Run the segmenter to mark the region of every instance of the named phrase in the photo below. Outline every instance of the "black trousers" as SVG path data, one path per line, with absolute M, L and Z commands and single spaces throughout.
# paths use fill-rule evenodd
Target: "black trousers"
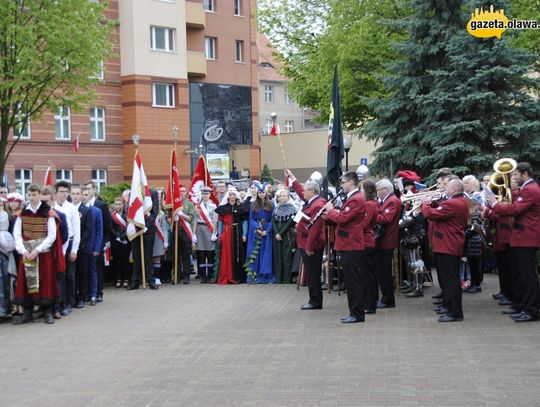
M 483 272 L 481 258 L 471 258 L 467 258 L 471 272 L 471 285 L 472 287 L 476 286 L 480 286 L 483 280 Z
M 518 308 L 532 316 L 537 316 L 540 309 L 540 284 L 537 271 L 536 248 L 522 247 L 510 247 L 510 260 L 514 268 L 517 279 Z
M 309 304 L 310 304 L 316 307 L 322 307 L 323 301 L 323 296 L 321 282 L 321 275 L 323 251 L 324 250 L 316 251 L 313 256 L 308 256 L 304 250 L 300 249 L 302 252 L 302 257 L 305 271 L 307 278 L 309 293 Z
M 374 261 L 378 286 L 381 292 L 381 302 L 387 305 L 394 306 L 395 302 L 394 290 L 392 274 L 392 260 L 394 249 L 375 249 L 374 254 Z
M 191 264 L 192 242 L 187 234 L 180 224 L 178 226 L 178 261 L 179 259 L 178 270 L 179 277 L 185 281 L 189 281 L 190 277 Z M 174 240 L 173 242 L 172 250 L 174 251 Z
M 117 241 L 111 241 L 111 248 L 112 256 L 111 269 L 113 278 L 113 282 L 116 281 L 129 281 L 131 273 L 131 266 L 129 262 L 129 258 L 131 250 L 131 246 L 129 243 L 123 244 Z
M 510 263 L 508 250 L 494 252 L 498 273 L 499 282 L 500 288 L 500 292 L 509 300 L 513 302 L 517 301 L 514 288 L 516 279 Z
M 144 255 L 141 259 L 141 242 L 140 244 L 141 234 L 133 240 L 131 244 L 132 248 L 133 264 L 132 283 L 136 284 L 140 284 L 142 275 L 141 273 L 142 267 L 141 261 L 144 261 L 145 268 L 146 282 L 155 282 L 153 270 L 153 263 L 152 256 L 155 237 L 155 230 L 148 229 L 142 236 L 144 247 Z
M 90 255 L 89 253 L 85 253 L 81 250 L 79 250 L 77 255 L 76 268 L 77 301 L 87 301 L 89 298 L 88 292 L 89 288 L 89 269 Z
M 350 316 L 360 319 L 364 319 L 365 311 L 364 307 L 365 301 L 365 286 L 366 280 L 365 275 L 367 274 L 366 265 L 366 257 L 364 251 L 350 250 L 352 251 L 340 251 L 339 253 L 346 285 L 347 289 L 347 296 Z
M 462 301 L 462 290 L 460 284 L 459 272 L 460 268 L 460 257 L 448 254 L 436 253 L 435 254 L 437 261 L 437 267 L 440 273 L 443 284 L 443 305 L 449 309 L 449 315 L 455 318 L 463 318 Z
M 374 261 L 375 252 L 373 248 L 369 248 L 362 252 L 364 269 L 364 297 L 365 301 L 364 303 L 365 309 L 372 310 L 376 310 L 376 307 L 379 295 L 378 288 L 377 279 Z
M 202 282 L 206 282 L 210 280 L 212 276 L 213 272 L 214 261 L 215 255 L 215 251 L 207 251 L 197 250 L 196 254 L 197 262 L 198 273 L 202 281 Z

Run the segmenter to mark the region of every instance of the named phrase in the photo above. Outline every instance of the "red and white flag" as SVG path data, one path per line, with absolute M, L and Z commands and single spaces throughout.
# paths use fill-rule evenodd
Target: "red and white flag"
M 276 136 L 280 135 L 280 131 L 279 124 L 278 124 L 274 122 L 270 131 L 270 135 L 275 136 Z
M 71 150 L 72 148 L 75 152 L 79 152 L 78 151 L 80 147 L 79 142 L 80 131 L 75 138 L 73 140 L 71 146 Z
M 53 176 L 51 166 L 49 165 L 46 171 L 44 179 L 44 186 L 53 186 L 54 184 Z
M 131 186 L 127 220 L 128 222 L 126 235 L 130 241 L 142 234 L 146 231 L 145 220 L 145 215 L 151 211 L 152 207 L 152 202 L 151 195 L 147 180 L 139 154 L 136 151 L 134 158 L 134 163 Z
M 170 168 L 168 185 L 164 205 L 165 208 L 172 209 L 171 218 L 174 222 L 175 215 L 181 211 L 183 204 L 180 191 L 179 175 L 178 171 L 177 162 L 176 150 L 174 148 L 171 153 L 171 161 Z
M 211 189 L 211 194 L 210 199 L 218 206 L 220 203 L 218 198 L 217 193 L 212 182 L 208 168 L 205 160 L 203 156 L 201 155 L 198 160 L 191 183 L 191 187 L 188 193 L 188 199 L 189 199 L 196 204 L 200 202 L 201 198 L 201 189 L 204 185 Z

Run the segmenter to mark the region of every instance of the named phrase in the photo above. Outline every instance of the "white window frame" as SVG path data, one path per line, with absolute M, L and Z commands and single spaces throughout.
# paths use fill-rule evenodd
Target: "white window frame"
M 203 0 L 203 7 L 205 10 L 205 12 L 216 12 L 214 0 Z
M 171 53 L 175 52 L 175 34 L 176 30 L 173 28 L 157 26 L 150 26 L 150 42 L 151 50 L 159 52 L 164 52 Z M 157 48 L 156 39 L 156 30 L 164 30 L 164 48 Z
M 243 16 L 242 11 L 242 0 L 234 0 L 234 15 L 237 16 Z
M 106 112 L 104 108 L 100 107 L 94 107 L 90 109 L 90 131 L 91 141 L 106 141 L 106 133 L 105 118 Z M 103 113 L 101 119 L 97 113 L 100 109 Z M 102 129 L 102 135 L 100 138 L 99 131 L 100 126 Z
M 60 106 L 55 113 L 55 139 L 60 141 L 71 140 L 71 131 L 70 112 L 70 108 Z M 57 121 L 60 121 L 60 134 L 58 134 L 57 129 Z M 64 132 L 64 126 L 67 121 L 67 136 Z M 65 115 L 65 109 L 67 109 L 67 115 Z
M 28 186 L 32 183 L 32 170 L 30 169 L 23 168 L 21 169 L 15 170 L 15 180 L 16 192 L 18 192 L 26 198 L 26 190 Z
M 68 169 L 60 169 L 55 171 L 56 181 L 66 181 L 70 183 L 72 183 L 72 178 L 73 180 L 72 174 L 72 170 Z
M 270 134 L 273 125 L 273 121 L 271 119 L 267 119 L 266 121 L 265 128 L 265 134 Z
M 98 66 L 97 70 L 94 75 L 90 76 L 93 78 L 100 80 L 104 80 L 104 61 L 100 61 L 98 64 Z
M 238 63 L 243 63 L 245 62 L 244 53 L 244 41 L 240 40 L 235 40 L 235 62 Z
M 21 120 L 21 121 L 18 125 L 13 128 L 13 137 L 18 140 L 30 140 L 31 138 L 31 127 L 30 120 L 26 118 L 26 124 L 23 124 L 24 119 L 23 121 L 25 115 L 23 113 L 19 112 L 20 113 L 16 115 L 17 120 Z
M 284 91 L 285 99 L 285 103 L 288 104 L 293 104 L 293 101 L 291 97 L 290 96 L 288 86 L 285 86 Z
M 205 37 L 205 55 L 207 60 L 217 60 L 217 38 L 213 37 Z
M 171 108 L 175 108 L 175 88 L 174 84 L 166 83 L 161 83 L 157 82 L 152 84 L 152 107 Z M 166 86 L 165 100 L 165 104 L 161 105 L 157 103 L 157 86 Z
M 294 120 L 285 120 L 285 133 L 289 133 L 294 132 Z
M 264 88 L 264 99 L 265 103 L 273 103 L 274 101 L 274 87 L 271 85 L 265 85 Z
M 92 173 L 92 180 L 95 184 L 98 192 L 99 192 L 102 186 L 106 186 L 107 184 L 107 170 L 105 169 L 94 169 L 96 170 L 92 170 L 91 175 Z

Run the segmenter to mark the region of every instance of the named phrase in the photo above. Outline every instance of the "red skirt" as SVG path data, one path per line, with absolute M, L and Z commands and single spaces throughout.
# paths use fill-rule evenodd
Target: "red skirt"
M 18 270 L 18 276 L 16 284 L 14 303 L 25 306 L 38 305 L 48 307 L 56 304 L 59 300 L 61 294 L 59 284 L 56 278 L 55 268 L 53 265 L 53 259 L 51 251 L 39 254 L 39 292 L 29 295 L 25 276 L 22 255 L 20 258 Z

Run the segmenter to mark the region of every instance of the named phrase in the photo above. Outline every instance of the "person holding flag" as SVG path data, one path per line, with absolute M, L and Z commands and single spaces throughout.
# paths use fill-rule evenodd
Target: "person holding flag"
M 194 205 L 188 198 L 188 194 L 187 189 L 184 185 L 180 185 L 180 191 L 182 203 L 181 209 L 174 217 L 174 221 L 179 223 L 176 234 L 173 233 L 173 239 L 178 239 L 178 248 L 180 252 L 180 262 L 177 266 L 180 271 L 183 284 L 189 284 L 190 280 L 192 245 L 197 242 L 193 234 L 192 228 L 192 224 L 197 212 Z
M 209 187 L 205 186 L 201 188 L 201 200 L 195 205 L 198 212 L 195 216 L 194 229 L 194 241 L 196 252 L 198 273 L 202 284 L 211 283 L 212 272 L 214 264 L 216 240 L 217 240 L 217 215 L 215 211 L 217 207 L 210 199 L 211 191 Z

